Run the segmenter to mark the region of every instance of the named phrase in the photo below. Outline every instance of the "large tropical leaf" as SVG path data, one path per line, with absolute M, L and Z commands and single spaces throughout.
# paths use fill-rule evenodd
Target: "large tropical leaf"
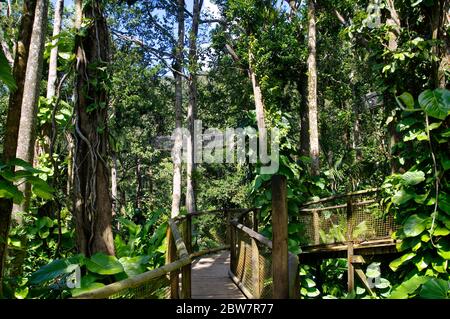
M 449 115 L 450 109 L 450 91 L 443 89 L 437 89 L 433 91 L 431 90 L 427 90 L 423 92 L 419 95 L 419 103 L 421 107 L 425 112 L 427 114 L 438 119 L 443 120 Z
M 425 230 L 426 226 L 427 219 L 423 218 L 416 214 L 415 214 L 408 217 L 403 226 L 403 231 L 407 237 L 412 237 L 416 236 L 420 234 Z
M 64 259 L 59 259 L 55 260 L 48 264 L 42 267 L 30 276 L 30 282 L 33 284 L 40 284 L 47 281 L 54 279 L 59 276 L 66 274 L 72 273 L 83 261 L 82 255 L 78 255 L 70 258 Z
M 12 91 L 16 89 L 16 86 L 15 81 L 12 75 L 10 66 L 2 50 L 0 50 L 0 81 L 1 81 Z
M 446 281 L 441 279 L 433 278 L 424 283 L 423 285 L 420 292 L 420 296 L 423 298 L 428 299 L 447 299 L 450 289 L 450 281 Z
M 112 275 L 117 274 L 124 271 L 122 264 L 118 261 L 116 257 L 104 254 L 105 253 L 97 253 L 86 260 L 86 265 L 89 271 L 99 274 L 106 275 Z

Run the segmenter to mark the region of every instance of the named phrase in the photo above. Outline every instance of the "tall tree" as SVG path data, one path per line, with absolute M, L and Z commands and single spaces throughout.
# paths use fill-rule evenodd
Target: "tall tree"
M 309 150 L 312 163 L 312 175 L 318 175 L 320 167 L 319 156 L 319 141 L 318 120 L 317 97 L 317 77 L 316 54 L 316 16 L 315 12 L 316 4 L 316 0 L 308 0 L 308 51 L 309 53 L 307 62 L 308 74 L 308 95 L 307 99 L 308 111 L 309 145 Z
M 18 141 L 16 153 L 16 157 L 32 164 L 34 157 L 34 148 L 36 137 L 36 118 L 39 95 L 40 82 L 42 73 L 43 55 L 47 26 L 48 0 L 38 0 L 36 3 L 36 9 L 31 39 L 28 59 L 24 87 L 24 91 L 22 99 L 20 124 L 18 135 Z M 22 185 L 18 188 L 26 193 L 23 203 L 19 205 L 14 205 L 13 214 L 20 212 L 24 212 L 28 210 L 30 198 L 30 185 L 27 183 Z M 21 218 L 16 215 L 17 219 L 20 223 Z
M 57 77 L 58 48 L 58 37 L 61 31 L 63 14 L 64 8 L 64 0 L 56 0 L 55 11 L 53 25 L 53 33 L 52 48 L 50 53 L 49 68 L 48 72 L 47 93 L 47 99 L 54 97 L 56 93 Z
M 27 64 L 29 53 L 29 49 L 33 27 L 36 4 L 36 0 L 25 0 L 23 3 L 23 10 L 18 39 L 16 45 L 16 52 L 14 60 L 13 74 L 17 88 L 10 95 L 9 100 L 3 149 L 2 161 L 7 162 L 15 158 L 16 154 L 18 134 L 21 114 L 21 109 L 25 80 Z M 4 239 L 8 238 L 9 229 L 11 220 L 11 214 L 13 203 L 11 199 L 0 198 L 0 238 Z M 7 240 L 0 240 L 0 297 L 2 294 L 4 267 L 7 251 Z
M 182 123 L 182 114 L 183 94 L 182 90 L 183 70 L 183 62 L 184 56 L 183 52 L 184 48 L 185 26 L 185 21 L 184 17 L 185 13 L 185 0 L 178 0 L 177 5 L 178 42 L 175 51 L 174 75 L 175 81 L 175 129 L 181 129 Z M 179 215 L 180 208 L 181 190 L 182 181 L 181 162 L 182 138 L 181 134 L 176 134 L 173 149 L 173 184 L 172 199 L 171 216 L 174 217 Z
M 77 64 L 74 114 L 75 118 L 75 124 L 74 185 L 74 206 L 73 211 L 76 223 L 77 246 L 79 251 L 89 256 L 97 252 L 102 252 L 112 255 L 114 254 L 114 246 L 111 226 L 112 220 L 112 204 L 109 181 L 110 173 L 108 165 L 108 148 L 107 109 L 108 98 L 106 69 L 110 58 L 109 47 L 109 36 L 106 21 L 103 15 L 102 1 L 97 0 L 85 2 L 78 0 L 74 3 L 76 7 L 76 29 L 81 30 L 83 20 L 91 21 L 85 33 L 81 31 L 76 40 L 76 52 Z
M 197 109 L 197 101 L 198 97 L 197 82 L 198 62 L 197 41 L 199 29 L 201 8 L 203 4 L 203 0 L 194 0 L 193 2 L 192 23 L 189 38 L 189 51 L 188 55 L 189 73 L 188 85 L 189 89 L 189 97 L 187 119 L 190 135 L 187 148 L 187 187 L 186 204 L 188 213 L 193 213 L 196 209 L 195 178 L 194 174 L 195 170 L 195 155 L 198 150 L 194 149 L 195 144 L 194 141 L 194 131 Z

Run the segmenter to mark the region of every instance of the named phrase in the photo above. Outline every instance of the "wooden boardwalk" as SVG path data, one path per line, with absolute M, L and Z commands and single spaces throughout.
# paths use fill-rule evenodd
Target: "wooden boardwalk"
M 230 266 L 230 255 L 229 251 L 224 251 L 219 253 L 205 256 L 192 263 L 192 299 L 245 299 L 245 297 L 240 290 L 228 276 L 228 270 Z

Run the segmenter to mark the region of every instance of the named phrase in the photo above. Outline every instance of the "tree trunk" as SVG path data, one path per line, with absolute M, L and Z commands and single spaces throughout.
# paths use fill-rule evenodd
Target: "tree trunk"
M 301 92 L 300 113 L 300 156 L 309 156 L 309 126 L 307 96 L 307 78 L 302 76 L 303 80 L 297 84 Z
M 449 56 L 448 54 L 449 50 L 448 46 L 449 36 L 446 37 L 445 25 L 448 23 L 449 15 L 449 8 L 450 4 L 444 0 L 439 0 L 434 2 L 431 14 L 431 34 L 433 40 L 439 40 L 443 41 L 443 45 L 434 45 L 431 52 L 438 57 L 438 61 L 433 61 L 432 79 L 432 86 L 436 88 L 446 88 L 446 83 L 445 70 L 448 69 L 449 63 Z
M 136 174 L 136 190 L 135 207 L 140 210 L 141 208 L 141 203 L 142 185 L 142 181 L 141 174 L 142 176 L 141 169 L 141 162 L 139 157 L 137 158 L 136 159 L 136 168 L 135 172 Z
M 265 121 L 265 116 L 264 111 L 265 107 L 261 88 L 258 80 L 255 73 L 252 65 L 254 58 L 250 48 L 249 50 L 249 76 L 251 80 L 253 90 L 255 106 L 257 125 L 258 129 L 259 149 L 259 153 L 260 157 L 267 155 L 267 131 Z
M 30 163 L 33 163 L 36 137 L 36 118 L 39 95 L 40 82 L 42 73 L 43 55 L 47 25 L 48 0 L 37 0 L 35 15 L 29 50 L 22 102 L 21 109 L 21 113 L 16 153 L 16 157 Z M 31 188 L 29 182 L 19 186 L 19 190 L 24 191 L 24 201 L 19 205 L 14 205 L 13 210 L 13 216 L 20 225 L 21 219 L 18 213 L 27 211 L 29 207 L 31 194 Z
M 88 19 L 92 22 L 84 36 L 78 36 L 76 40 L 76 54 L 77 58 L 75 104 L 74 109 L 75 117 L 74 188 L 74 212 L 78 250 L 85 255 L 90 256 L 98 252 L 114 255 L 114 247 L 112 231 L 112 204 L 109 179 L 110 173 L 108 165 L 108 144 L 107 115 L 108 93 L 104 85 L 94 86 L 94 82 L 100 83 L 106 79 L 105 68 L 109 61 L 109 37 L 106 22 L 102 12 L 101 1 L 97 0 L 82 3 L 82 0 L 76 0 L 76 28 L 81 29 L 81 20 Z
M 190 73 L 189 80 L 189 98 L 187 120 L 189 128 L 190 136 L 187 147 L 187 185 L 186 204 L 188 213 L 196 212 L 195 176 L 194 178 L 195 166 L 195 152 L 198 151 L 194 149 L 194 130 L 196 115 L 198 93 L 197 88 L 197 72 L 198 68 L 197 41 L 200 18 L 200 14 L 203 0 L 193 0 L 193 11 L 192 26 L 189 39 L 189 69 Z
M 33 26 L 36 1 L 30 0 L 26 0 L 23 4 L 23 11 L 18 40 L 16 46 L 16 52 L 13 69 L 13 74 L 17 87 L 15 91 L 11 93 L 9 100 L 7 117 L 5 129 L 5 133 L 2 158 L 4 162 L 8 162 L 16 156 L 17 142 L 21 113 L 21 108 L 28 57 L 29 48 Z M 11 220 L 11 214 L 13 203 L 11 199 L 0 198 L 0 238 L 4 239 L 8 238 L 9 229 Z M 7 244 L 6 240 L 0 240 L 0 298 L 2 294 L 4 267 L 7 251 Z
M 318 175 L 320 167 L 319 156 L 319 143 L 318 120 L 317 97 L 317 78 L 316 55 L 316 30 L 315 7 L 315 0 L 309 0 L 308 5 L 308 46 L 309 54 L 307 62 L 308 70 L 308 110 L 309 144 L 310 155 L 312 162 L 312 175 Z
M 61 31 L 62 21 L 64 6 L 64 0 L 57 0 L 56 2 L 54 19 L 53 32 L 53 38 L 52 45 L 53 47 L 50 54 L 47 89 L 47 99 L 51 99 L 56 94 L 57 72 L 58 48 L 57 41 L 59 40 L 54 38 L 58 37 Z
M 178 10 L 177 14 L 178 32 L 178 41 L 176 51 L 174 79 L 175 77 L 175 129 L 181 130 L 182 122 L 182 105 L 183 101 L 182 90 L 183 55 L 184 46 L 185 28 L 184 14 L 185 4 L 184 0 L 178 0 Z M 182 179 L 181 172 L 181 166 L 182 162 L 181 157 L 182 145 L 183 141 L 180 131 L 175 137 L 172 156 L 173 156 L 173 187 L 172 196 L 171 217 L 175 217 L 179 215 L 180 210 L 181 190 Z
M 401 24 L 397 11 L 394 4 L 394 0 L 387 0 L 386 3 L 388 11 L 389 9 L 390 15 L 388 19 L 387 17 L 386 24 L 392 28 L 393 31 L 389 32 L 389 38 L 388 47 L 390 51 L 396 51 L 398 47 L 398 37 L 400 36 Z M 400 169 L 399 162 L 398 162 L 394 153 L 394 148 L 396 144 L 400 141 L 400 137 L 396 129 L 397 122 L 395 118 L 388 124 L 390 156 L 391 172 L 392 174 L 397 173 Z M 390 93 L 385 92 L 383 97 L 384 99 L 384 105 L 389 116 L 392 109 L 392 105 L 396 105 L 393 98 L 391 97 Z
M 119 208 L 118 202 L 117 195 L 118 197 L 117 190 L 117 157 L 114 151 L 112 154 L 112 158 L 111 179 L 111 185 L 112 205 L 112 214 L 113 216 L 117 214 L 118 214 L 118 206 Z

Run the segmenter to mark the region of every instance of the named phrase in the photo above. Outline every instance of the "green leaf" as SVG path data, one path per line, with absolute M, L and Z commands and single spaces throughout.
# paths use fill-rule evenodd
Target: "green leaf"
M 117 218 L 120 222 L 122 224 L 127 228 L 131 235 L 136 235 L 139 231 L 141 228 L 141 226 L 140 225 L 136 225 L 133 221 L 126 219 L 122 217 Z
M 425 180 L 425 176 L 424 172 L 420 171 L 408 171 L 401 176 L 403 181 L 405 185 L 410 185 L 410 186 L 419 184 L 420 183 Z
M 0 81 L 1 81 L 12 91 L 16 90 L 17 87 L 13 76 L 11 70 L 10 66 L 2 50 L 0 50 Z
M 450 196 L 446 193 L 442 192 L 439 194 L 438 201 L 438 207 L 448 214 L 450 215 Z
M 42 267 L 30 276 L 30 283 L 35 284 L 40 284 L 47 281 L 54 279 L 60 275 L 72 273 L 79 265 L 82 261 L 83 256 L 77 256 L 65 259 L 58 259 L 53 261 L 47 265 Z
M 427 299 L 447 299 L 448 297 L 448 293 L 450 290 L 450 281 L 446 281 L 441 279 L 433 278 L 424 283 L 423 285 L 420 292 L 420 297 Z
M 410 109 L 414 109 L 414 100 L 413 96 L 409 93 L 408 92 L 404 92 L 403 94 L 398 97 L 401 101 L 405 104 L 406 108 Z
M 122 264 L 118 261 L 116 257 L 114 256 L 107 255 L 103 253 L 97 253 L 86 260 L 86 265 L 89 271 L 100 274 L 105 275 L 111 275 L 119 273 L 124 271 Z
M 407 261 L 411 259 L 417 255 L 414 253 L 408 253 L 396 259 L 389 264 L 389 267 L 394 271 L 395 271 L 403 264 Z
M 419 104 L 426 114 L 433 117 L 438 119 L 443 120 L 447 117 L 450 111 L 450 92 L 445 89 L 437 89 L 433 91 L 431 90 L 427 90 L 423 92 L 419 95 Z
M 47 185 L 47 186 L 42 185 L 44 184 L 40 184 L 38 185 L 33 185 L 32 188 L 32 192 L 37 196 L 45 200 L 51 200 L 53 197 L 53 189 Z
M 438 252 L 439 255 L 443 258 L 447 260 L 450 260 L 450 240 L 445 237 L 443 238 L 441 238 L 437 244 Z
M 31 173 L 36 173 L 36 174 L 40 173 L 44 173 L 44 171 L 34 168 L 33 165 L 21 159 L 16 158 L 16 159 L 11 160 L 8 165 L 21 167 L 25 170 Z
M 393 290 L 390 296 L 391 299 L 406 299 L 410 297 L 420 286 L 422 284 L 427 281 L 427 277 L 421 276 L 420 276 L 416 274 L 409 279 L 405 281 Z
M 380 269 L 380 263 L 374 262 L 369 265 L 368 266 L 366 272 L 366 276 L 370 278 L 376 278 L 380 276 L 381 276 Z
M 149 256 L 138 256 L 134 257 L 123 257 L 119 259 L 119 261 L 122 265 L 124 269 L 124 270 L 128 277 L 132 277 L 142 273 L 146 271 L 146 267 L 144 265 L 148 263 L 149 261 Z
M 311 288 L 316 286 L 316 284 L 313 280 L 309 278 L 305 278 L 306 284 L 308 288 Z
M 403 231 L 407 238 L 408 237 L 414 237 L 420 234 L 424 231 L 426 227 L 426 223 L 427 219 L 421 217 L 416 214 L 409 216 L 403 225 Z
M 390 286 L 390 282 L 386 279 L 384 278 L 380 278 L 380 280 L 375 282 L 375 287 L 379 289 L 384 289 L 389 287 Z
M 24 198 L 22 192 L 19 191 L 16 186 L 9 182 L 4 180 L 0 180 L 0 198 L 2 198 L 13 199 L 13 203 L 20 204 Z
M 401 205 L 407 202 L 413 198 L 415 198 L 414 197 L 413 193 L 403 190 L 405 189 L 401 189 L 397 191 L 396 192 L 392 198 L 393 203 L 399 205 Z
M 95 282 L 98 278 L 98 277 L 92 274 L 86 274 L 88 275 L 82 277 L 81 279 L 80 288 L 75 288 L 71 290 L 72 296 L 73 297 L 75 297 L 89 291 L 103 287 L 104 286 L 106 286 L 102 283 Z
M 16 292 L 15 290 L 14 294 L 17 299 L 25 299 L 27 297 L 29 290 L 29 289 L 30 288 L 26 287 L 21 289 L 16 289 Z

